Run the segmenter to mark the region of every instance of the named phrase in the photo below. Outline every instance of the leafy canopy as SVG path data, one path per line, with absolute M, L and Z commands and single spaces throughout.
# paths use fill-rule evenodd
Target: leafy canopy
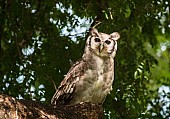
M 41 101 L 45 103 L 50 103 L 50 100 L 55 91 L 55 84 L 57 87 L 71 66 L 70 64 L 80 58 L 83 52 L 85 40 L 89 27 L 95 25 L 97 21 L 102 23 L 96 27 L 102 32 L 111 33 L 114 31 L 120 32 L 121 38 L 119 41 L 117 55 L 115 59 L 115 78 L 111 95 L 108 95 L 104 105 L 106 117 L 115 119 L 122 118 L 130 119 L 143 118 L 168 118 L 170 110 L 168 100 L 170 100 L 170 91 L 165 90 L 161 92 L 162 86 L 169 90 L 170 82 L 170 43 L 168 40 L 170 37 L 170 23 L 169 10 L 170 2 L 167 0 L 113 0 L 104 1 L 100 0 L 96 1 L 92 0 L 69 0 L 39 1 L 25 0 L 27 1 L 15 0 L 10 1 L 0 0 L 0 32 L 1 46 L 0 93 L 5 93 L 14 96 L 14 97 Z

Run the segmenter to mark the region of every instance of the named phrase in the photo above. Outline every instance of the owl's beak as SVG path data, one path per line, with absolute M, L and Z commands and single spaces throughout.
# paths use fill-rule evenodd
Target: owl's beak
M 102 42 L 99 47 L 99 53 L 101 53 L 104 48 L 104 44 Z

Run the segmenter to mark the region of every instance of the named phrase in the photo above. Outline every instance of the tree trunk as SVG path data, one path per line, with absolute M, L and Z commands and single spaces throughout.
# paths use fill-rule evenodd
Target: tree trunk
M 50 105 L 46 105 L 39 102 L 23 100 L 18 100 L 10 96 L 3 94 L 1 94 L 0 97 L 0 119 L 29 119 L 33 118 L 34 119 L 38 118 L 39 119 L 102 119 L 103 117 L 103 109 L 101 105 L 99 105 L 88 103 L 84 103 L 75 105 L 59 106 L 58 106 L 55 108 Z

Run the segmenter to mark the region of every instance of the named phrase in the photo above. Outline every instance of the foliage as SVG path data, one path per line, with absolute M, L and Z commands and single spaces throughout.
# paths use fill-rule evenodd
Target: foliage
M 159 102 L 167 102 L 165 105 L 170 105 L 167 101 L 170 98 L 168 93 L 158 93 L 159 87 L 163 85 L 169 87 L 170 73 L 170 51 L 168 47 L 170 43 L 167 39 L 170 38 L 170 24 L 169 11 L 170 2 L 167 0 L 124 0 L 126 1 L 119 0 L 111 1 L 113 0 L 104 1 L 100 0 L 96 1 L 92 0 L 76 0 L 62 1 L 58 0 L 50 1 L 36 1 L 28 0 L 24 1 L 20 0 L 1 0 L 0 7 L 0 28 L 1 50 L 0 89 L 0 93 L 5 93 L 15 97 L 20 98 L 42 101 L 45 103 L 50 103 L 50 100 L 55 91 L 54 81 L 57 87 L 71 66 L 70 64 L 80 58 L 83 52 L 84 45 L 86 36 L 87 36 L 86 31 L 98 21 L 102 23 L 96 27 L 100 30 L 107 33 L 112 33 L 114 30 L 120 32 L 121 38 L 119 41 L 117 55 L 115 59 L 115 77 L 112 94 L 108 96 L 104 104 L 106 116 L 106 118 L 124 118 L 128 119 L 145 118 L 164 118 L 168 117 L 169 108 L 163 109 Z M 165 95 L 166 99 L 162 101 L 161 95 Z M 161 51 L 162 46 L 165 46 L 167 50 Z

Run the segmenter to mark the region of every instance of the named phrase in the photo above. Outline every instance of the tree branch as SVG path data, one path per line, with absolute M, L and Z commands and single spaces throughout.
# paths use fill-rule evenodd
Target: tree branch
M 10 96 L 3 94 L 1 94 L 0 97 L 0 118 L 11 119 L 17 119 L 33 118 L 44 119 L 102 119 L 103 117 L 103 110 L 101 105 L 92 104 L 88 103 L 84 103 L 75 105 L 62 106 L 58 106 L 55 108 L 50 105 L 46 105 L 39 102 L 22 100 L 18 100 Z

